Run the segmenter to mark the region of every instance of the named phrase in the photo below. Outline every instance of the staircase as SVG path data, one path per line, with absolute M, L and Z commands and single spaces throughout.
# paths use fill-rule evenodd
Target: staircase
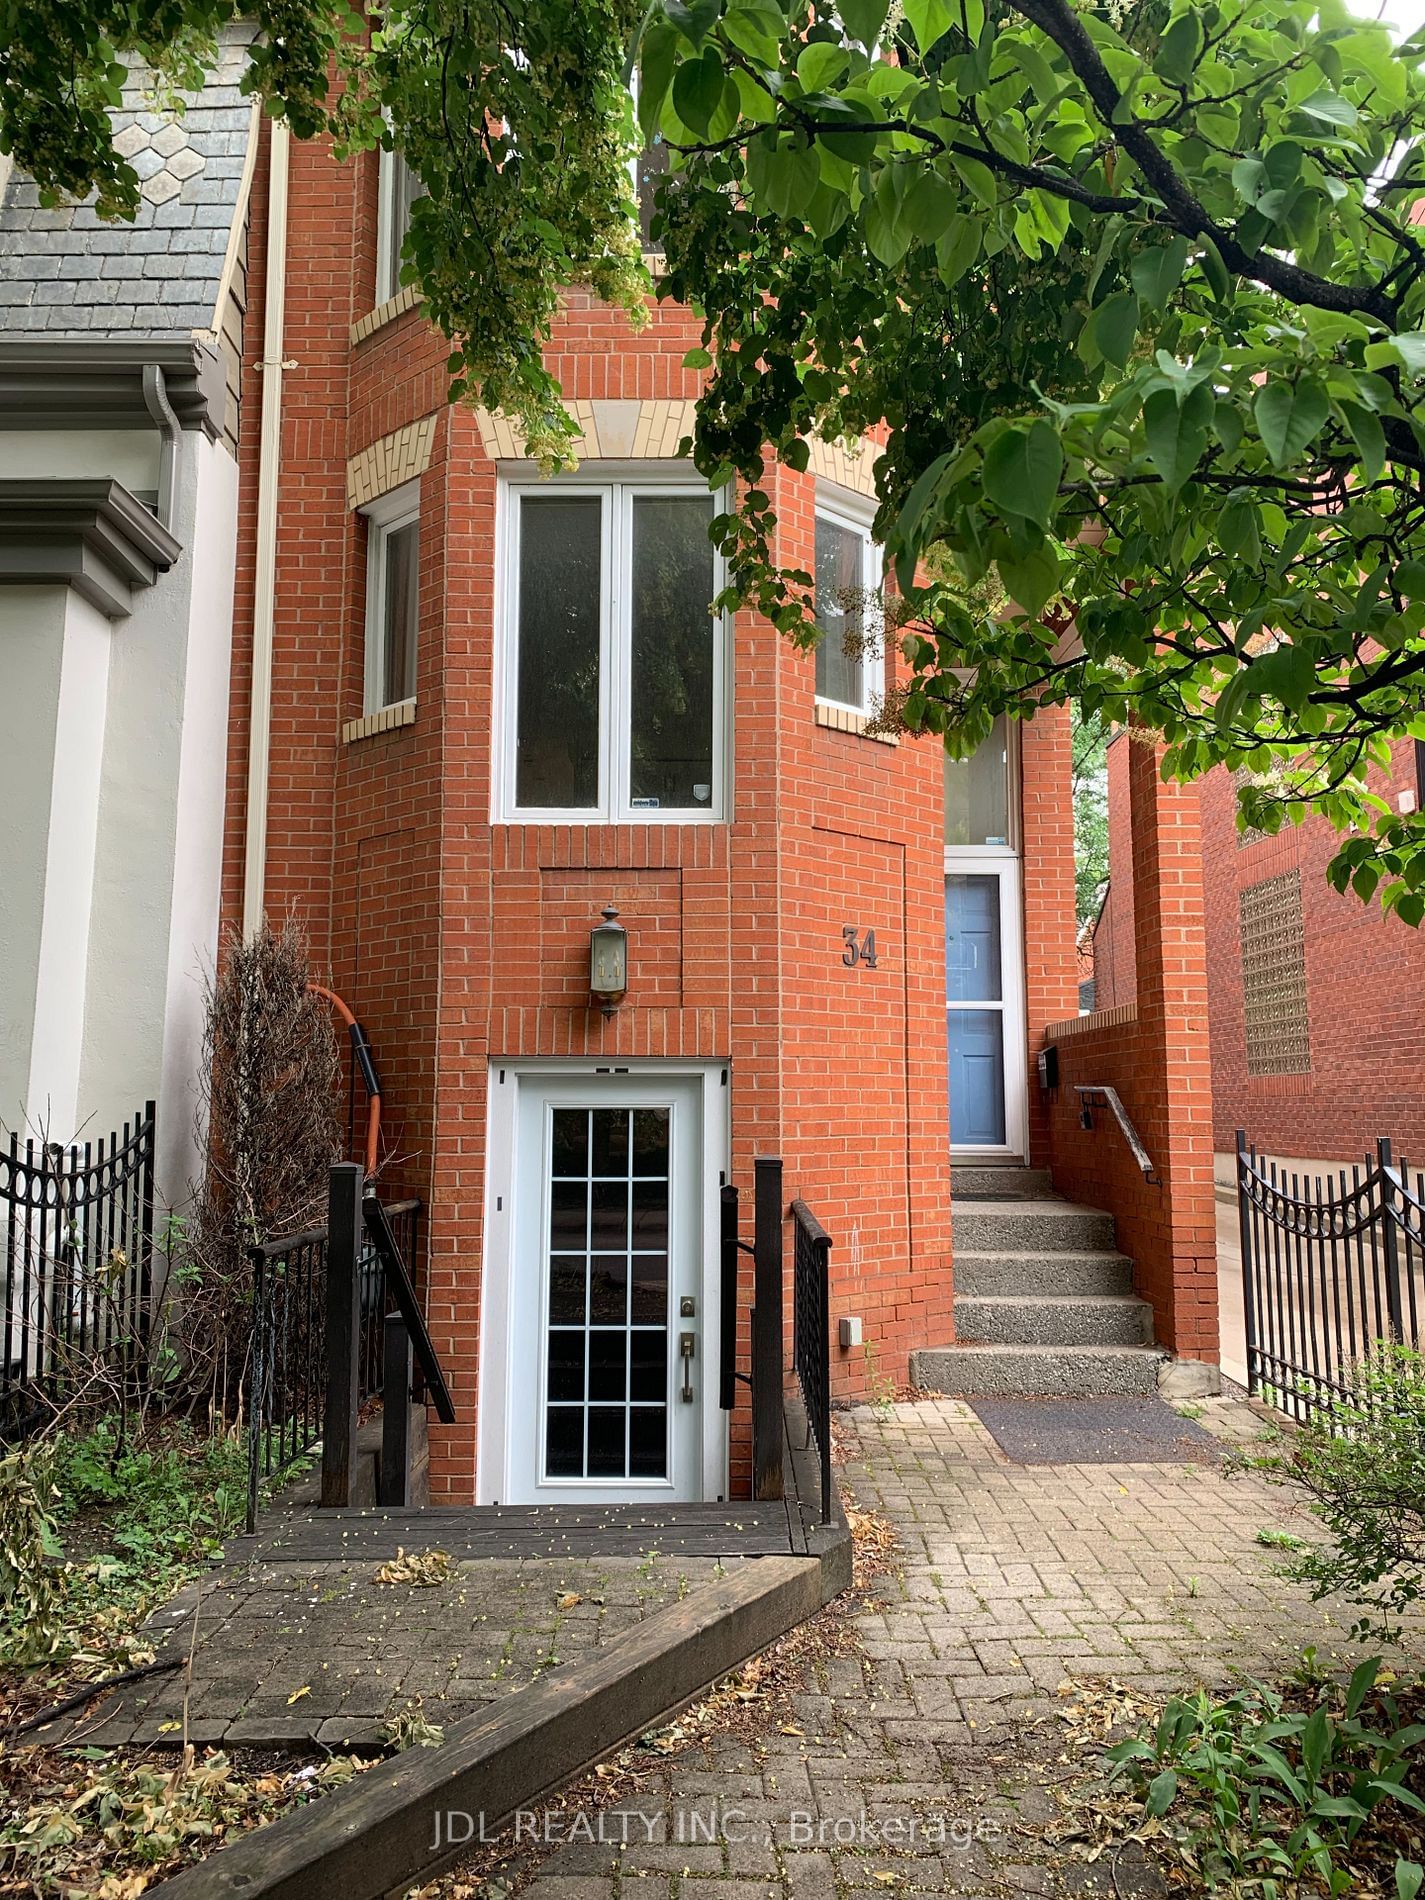
M 1106 1397 L 1155 1395 L 1163 1354 L 1153 1344 L 1151 1307 L 1132 1293 L 1132 1261 L 1116 1250 L 1113 1216 L 1057 1198 L 1045 1171 L 1003 1166 L 955 1168 L 952 1175 L 956 1345 L 917 1351 L 911 1361 L 912 1384 L 953 1395 Z

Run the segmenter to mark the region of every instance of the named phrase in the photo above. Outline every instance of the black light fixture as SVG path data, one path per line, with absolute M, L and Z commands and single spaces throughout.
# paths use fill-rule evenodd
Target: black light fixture
M 592 928 L 591 939 L 590 988 L 605 1017 L 610 1018 L 614 1015 L 627 989 L 627 931 L 617 920 L 619 913 L 614 905 L 606 905 L 602 912 L 604 922 Z

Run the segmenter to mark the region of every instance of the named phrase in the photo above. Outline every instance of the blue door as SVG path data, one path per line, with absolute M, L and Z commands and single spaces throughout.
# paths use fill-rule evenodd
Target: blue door
M 997 874 L 950 874 L 946 879 L 947 1030 L 950 1134 L 953 1146 L 974 1148 L 1001 1148 L 1007 1145 L 1005 1074 L 1005 1011 L 1001 879 Z

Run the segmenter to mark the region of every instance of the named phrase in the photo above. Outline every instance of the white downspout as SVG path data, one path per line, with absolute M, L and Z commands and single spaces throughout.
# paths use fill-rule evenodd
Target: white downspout
M 250 938 L 261 926 L 264 918 L 274 631 L 276 550 L 281 448 L 282 386 L 283 381 L 290 133 L 284 120 L 271 120 L 263 342 L 261 415 L 257 495 L 251 695 L 244 868 L 243 935 Z

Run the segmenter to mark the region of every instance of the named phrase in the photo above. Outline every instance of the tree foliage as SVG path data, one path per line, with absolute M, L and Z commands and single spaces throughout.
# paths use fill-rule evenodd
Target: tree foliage
M 1392 737 L 1421 735 L 1425 637 L 1425 235 L 1411 221 L 1424 189 L 1425 48 L 1328 0 L 1102 0 L 534 0 L 528 5 L 389 0 L 374 32 L 332 0 L 266 0 L 255 82 L 301 134 L 330 131 L 340 153 L 394 138 L 425 180 L 406 267 L 453 346 L 454 389 L 514 411 L 546 460 L 566 452 L 572 431 L 540 358 L 563 282 L 585 282 L 628 310 L 642 309 L 626 165 L 636 143 L 624 68 L 638 64 L 638 137 L 663 137 L 675 154 L 656 220 L 670 266 L 658 290 L 705 313 L 704 346 L 690 360 L 710 369 L 691 452 L 710 480 L 742 477 L 740 509 L 720 522 L 735 593 L 810 643 L 809 575 L 780 566 L 763 450 L 804 468 L 807 436 L 889 425 L 878 473 L 880 529 L 906 600 L 902 637 L 916 676 L 903 715 L 963 755 L 984 737 L 996 712 L 1064 698 L 1115 724 L 1135 716 L 1167 739 L 1166 772 L 1243 766 L 1242 821 L 1270 831 L 1313 808 L 1351 829 L 1331 875 L 1417 924 L 1425 913 L 1425 826 L 1370 789 Z M 221 0 L 44 0 L 20 13 L 0 39 L 0 136 L 48 189 L 98 189 L 116 211 L 132 203 L 132 179 L 103 136 L 121 48 L 173 59 L 228 17 Z M 996 570 L 1019 608 L 1007 621 L 967 606 L 966 588 Z

